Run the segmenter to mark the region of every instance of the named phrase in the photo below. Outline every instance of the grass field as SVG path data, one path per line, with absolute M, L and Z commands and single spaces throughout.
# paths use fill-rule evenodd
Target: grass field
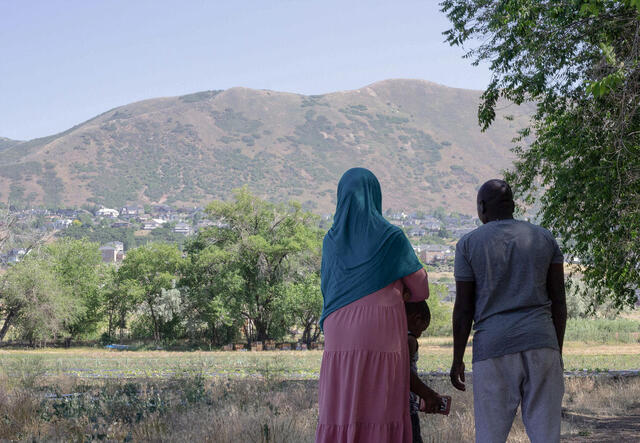
M 317 380 L 323 351 L 222 352 L 218 351 L 120 351 L 86 347 L 67 349 L 0 349 L 0 440 L 37 441 L 79 441 L 102 440 L 114 441 L 309 442 L 313 441 L 317 416 Z M 638 337 L 638 319 L 634 317 L 625 322 L 578 320 L 569 324 L 563 359 L 567 373 L 563 412 L 563 442 L 599 441 L 637 441 L 640 435 L 640 377 L 611 377 L 607 370 L 640 370 L 640 341 Z M 467 392 L 458 392 L 451 387 L 447 376 L 452 354 L 452 339 L 443 337 L 420 338 L 419 370 L 433 388 L 454 398 L 451 416 L 422 416 L 424 442 L 473 441 L 472 374 Z M 508 442 L 528 442 L 518 414 Z M 470 346 L 466 354 L 467 369 L 472 370 Z
M 96 348 L 75 348 L 69 349 L 0 350 L 0 371 L 12 374 L 18 372 L 25 366 L 49 376 L 65 375 L 83 377 L 131 378 L 140 377 L 167 377 L 185 371 L 195 371 L 211 377 L 238 378 L 259 378 L 275 376 L 293 379 L 313 379 L 318 377 L 323 351 L 302 351 L 228 352 L 206 351 L 179 352 L 161 351 L 115 351 Z M 640 343 L 600 343 L 566 342 L 564 353 L 565 371 L 595 371 L 640 369 Z M 420 372 L 448 372 L 452 354 L 452 341 L 446 337 L 420 338 L 420 357 L 418 364 Z M 471 369 L 471 348 L 465 354 L 467 369 Z
M 0 373 L 0 441 L 89 441 L 93 440 L 126 441 L 266 442 L 313 442 L 317 418 L 317 380 L 283 380 L 277 377 L 257 379 L 236 379 L 208 378 L 196 373 L 185 373 L 166 378 L 110 379 L 85 379 L 69 376 L 43 377 L 33 373 L 26 362 L 22 377 L 12 377 Z M 601 441 L 634 441 L 640 433 L 640 377 L 617 379 L 599 376 L 567 379 L 563 408 L 562 440 L 568 442 Z M 451 416 L 425 415 L 421 417 L 424 442 L 471 442 L 474 438 L 473 424 L 472 377 L 468 381 L 468 392 L 455 391 L 444 376 L 428 377 L 428 383 L 439 392 L 453 395 Z M 528 441 L 518 413 L 508 441 L 516 443 Z

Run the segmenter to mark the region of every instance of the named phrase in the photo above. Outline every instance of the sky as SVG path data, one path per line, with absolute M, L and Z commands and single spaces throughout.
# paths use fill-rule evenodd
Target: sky
M 145 99 L 239 86 L 307 94 L 318 94 L 358 88 L 388 78 L 415 78 L 466 89 L 484 89 L 491 76 L 486 66 L 473 67 L 469 59 L 463 59 L 464 49 L 445 44 L 442 32 L 448 28 L 448 21 L 438 6 L 439 0 L 367 0 L 263 0 L 155 1 L 135 0 L 0 0 L 0 137 L 25 140 L 58 133 L 112 108 Z

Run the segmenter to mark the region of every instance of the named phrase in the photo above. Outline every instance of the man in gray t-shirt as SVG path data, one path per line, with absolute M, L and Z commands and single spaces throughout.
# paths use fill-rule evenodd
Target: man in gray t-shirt
M 490 180 L 480 188 L 477 199 L 478 213 L 483 225 L 460 239 L 456 248 L 454 276 L 456 281 L 456 299 L 453 316 L 454 342 L 454 358 L 451 370 L 451 382 L 457 389 L 465 390 L 463 357 L 472 325 L 474 330 L 473 346 L 474 404 L 477 442 L 505 442 L 517 408 L 521 403 L 523 421 L 531 441 L 551 442 L 559 440 L 563 383 L 561 355 L 566 319 L 566 308 L 564 288 L 563 256 L 553 236 L 546 230 L 530 223 L 513 219 L 514 202 L 510 187 L 503 180 Z

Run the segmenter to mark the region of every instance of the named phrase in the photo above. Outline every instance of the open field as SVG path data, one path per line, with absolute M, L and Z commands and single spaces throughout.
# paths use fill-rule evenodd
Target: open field
M 222 352 L 218 351 L 121 351 L 85 347 L 68 349 L 0 349 L 0 440 L 59 441 L 86 441 L 99 439 L 113 441 L 297 442 L 313 442 L 317 415 L 317 380 L 323 351 Z M 627 330 L 618 321 L 614 333 L 606 321 L 571 325 L 573 336 L 583 336 L 590 341 L 569 341 L 565 343 L 564 360 L 567 375 L 563 417 L 563 441 L 639 441 L 640 431 L 640 376 L 618 377 L 604 372 L 628 370 L 636 374 L 640 371 L 640 345 L 633 325 Z M 452 354 L 452 339 L 445 337 L 425 337 L 420 339 L 419 371 L 433 388 L 454 398 L 451 416 L 422 416 L 424 442 L 473 441 L 472 374 L 467 392 L 458 392 L 451 387 L 447 376 Z M 528 442 L 521 420 L 517 415 L 509 442 Z M 467 370 L 471 370 L 471 348 L 466 353 Z
M 317 380 L 283 380 L 278 377 L 239 379 L 208 378 L 196 373 L 181 373 L 168 378 L 106 379 L 85 379 L 67 376 L 42 377 L 30 363 L 25 363 L 20 377 L 8 377 L 0 373 L 0 440 L 39 441 L 88 441 L 92 440 L 127 441 L 270 442 L 313 442 L 317 416 Z M 634 441 L 640 434 L 640 377 L 617 379 L 606 377 L 567 378 L 564 402 L 562 431 L 563 441 L 572 442 L 595 441 Z M 471 442 L 474 437 L 473 429 L 472 378 L 466 392 L 455 391 L 444 376 L 428 377 L 428 383 L 438 391 L 452 395 L 452 411 L 449 417 L 437 415 L 422 415 L 422 431 L 425 442 Z M 508 442 L 528 442 L 518 413 Z
M 26 362 L 48 376 L 65 375 L 83 377 L 131 378 L 136 377 L 168 377 L 183 371 L 198 371 L 209 377 L 239 378 L 259 378 L 271 375 L 291 379 L 313 379 L 318 377 L 323 351 L 280 351 L 246 352 L 194 351 L 188 352 L 166 351 L 115 351 L 96 348 L 0 350 L 0 372 L 15 373 Z M 575 371 L 640 370 L 640 343 L 603 344 L 599 343 L 566 342 L 564 353 L 565 371 Z M 452 349 L 451 339 L 438 337 L 420 338 L 419 372 L 448 372 L 451 363 Z M 471 348 L 465 355 L 467 368 L 471 369 Z

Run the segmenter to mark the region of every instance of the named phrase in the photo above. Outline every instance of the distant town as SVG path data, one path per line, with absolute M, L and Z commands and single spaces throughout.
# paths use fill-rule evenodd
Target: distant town
M 132 231 L 137 238 L 144 238 L 157 229 L 172 234 L 172 239 L 183 240 L 203 229 L 211 226 L 224 227 L 224 221 L 207 219 L 204 207 L 182 208 L 175 208 L 165 204 L 143 205 L 136 204 L 115 208 L 101 206 L 91 209 L 32 209 L 10 210 L 10 214 L 18 219 L 34 219 L 34 228 L 52 233 L 57 236 L 65 236 L 69 231 L 89 224 L 95 230 L 109 230 L 112 237 Z M 424 263 L 433 265 L 444 264 L 453 260 L 455 241 L 463 235 L 475 229 L 480 223 L 477 218 L 462 214 L 445 214 L 442 210 L 429 214 L 422 212 L 386 211 L 385 216 L 393 224 L 402 227 L 414 246 L 416 253 Z M 123 237 L 100 244 L 103 261 L 107 263 L 118 263 L 122 261 L 130 247 Z M 27 250 L 18 247 L 9 250 L 0 256 L 0 263 L 7 264 L 18 262 Z M 332 214 L 324 214 L 321 218 L 320 225 L 328 229 L 331 223 Z

